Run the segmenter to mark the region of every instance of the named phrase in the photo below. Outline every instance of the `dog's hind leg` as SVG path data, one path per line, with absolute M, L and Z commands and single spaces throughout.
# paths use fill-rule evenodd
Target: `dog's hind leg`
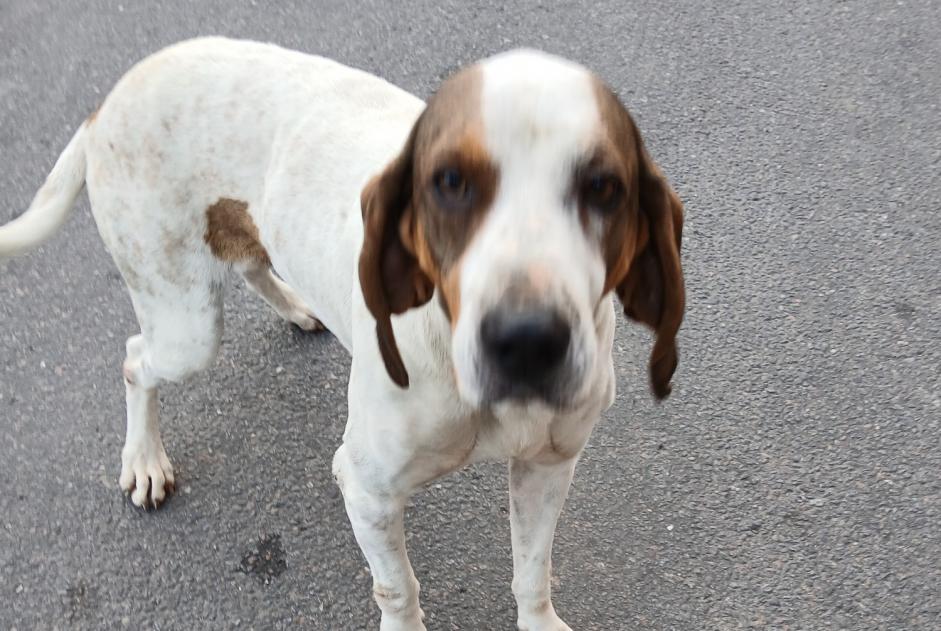
M 245 280 L 248 285 L 270 305 L 281 318 L 296 325 L 305 331 L 319 331 L 325 329 L 321 323 L 291 287 L 274 275 L 269 266 L 253 262 L 236 264 L 237 270 Z
M 212 364 L 218 352 L 222 330 L 222 291 L 220 285 L 207 279 L 188 287 L 156 281 L 147 293 L 131 290 L 132 298 L 142 333 L 129 338 L 126 347 L 127 355 L 123 365 L 127 407 L 126 441 L 122 453 L 122 467 L 119 482 L 122 489 L 130 494 L 132 502 L 139 507 L 159 506 L 174 488 L 175 477 L 161 438 L 158 415 L 158 386 L 165 381 L 178 382 Z
M 125 446 L 122 451 L 122 467 L 119 481 L 121 489 L 130 494 L 134 504 L 143 507 L 151 505 L 158 506 L 174 488 L 175 480 L 172 466 L 167 456 L 159 430 L 157 388 L 159 381 L 144 362 L 146 344 L 142 335 L 136 335 L 129 338 L 126 345 L 127 354 L 123 367 L 126 394 L 127 422 Z

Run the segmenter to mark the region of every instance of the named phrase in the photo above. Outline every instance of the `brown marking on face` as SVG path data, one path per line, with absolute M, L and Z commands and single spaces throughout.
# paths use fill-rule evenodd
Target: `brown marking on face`
M 484 145 L 484 130 L 480 110 L 481 77 L 479 68 L 472 67 L 449 79 L 429 104 L 417 133 L 412 204 L 416 222 L 425 241 L 428 256 L 421 262 L 423 270 L 438 281 L 450 276 L 474 237 L 494 199 L 499 180 L 499 173 Z M 451 209 L 439 199 L 434 186 L 435 175 L 446 169 L 456 170 L 470 187 L 473 202 L 467 208 Z M 454 321 L 460 313 L 453 308 L 460 300 L 452 295 L 448 300 Z
M 266 251 L 260 242 L 258 230 L 247 210 L 248 206 L 247 202 L 221 197 L 217 202 L 209 206 L 206 211 L 207 223 L 204 239 L 215 257 L 225 262 L 254 262 L 264 266 L 270 266 L 270 260 Z
M 471 208 L 459 211 L 439 207 L 433 191 L 425 191 L 423 200 L 415 200 L 403 213 L 399 226 L 399 236 L 404 248 L 415 257 L 420 268 L 438 290 L 440 303 L 453 328 L 456 327 L 460 311 L 460 291 L 461 261 L 468 246 L 495 194 L 495 178 L 490 176 L 492 169 L 485 167 L 475 171 L 474 165 L 488 164 L 489 160 L 477 140 L 468 135 L 461 140 L 456 151 L 451 149 L 441 163 L 449 168 L 458 167 L 474 188 L 475 202 Z M 433 159 L 425 177 L 418 176 L 419 182 L 426 181 L 426 187 L 434 188 L 429 182 L 440 167 L 434 167 Z
M 585 175 L 601 173 L 609 174 L 617 179 L 622 187 L 620 204 L 603 214 L 604 225 L 602 251 L 606 266 L 606 274 L 603 293 L 607 294 L 623 280 L 628 271 L 639 241 L 645 240 L 644 230 L 645 226 L 638 208 L 638 189 L 637 182 L 640 158 L 637 154 L 638 132 L 630 117 L 614 93 L 599 78 L 593 78 L 593 86 L 601 123 L 600 135 L 595 153 L 584 167 Z M 579 205 L 583 225 L 587 225 L 591 210 Z
M 460 259 L 450 270 L 439 285 L 442 305 L 451 325 L 452 331 L 456 329 L 460 313 L 461 303 L 460 285 L 461 281 L 461 268 Z
M 682 204 L 646 151 L 640 134 L 630 115 L 613 92 L 600 80 L 594 79 L 595 96 L 602 124 L 601 136 L 595 158 L 596 168 L 623 178 L 624 194 L 620 204 L 607 213 L 602 249 L 606 265 L 605 293 L 615 289 L 628 317 L 651 327 L 657 335 L 650 359 L 651 385 L 655 395 L 662 399 L 671 392 L 670 380 L 678 362 L 676 339 L 685 307 L 685 288 L 680 256 L 683 210 Z
M 394 338 L 390 316 L 424 304 L 437 286 L 442 307 L 454 327 L 460 311 L 460 261 L 495 196 L 499 175 L 483 144 L 484 132 L 480 111 L 481 73 L 479 67 L 469 67 L 444 82 L 415 124 L 402 152 L 381 173 L 367 184 L 361 196 L 364 224 L 364 238 L 359 265 L 360 282 L 367 307 L 376 319 L 380 350 L 389 375 L 399 386 L 408 387 L 408 377 Z M 458 209 L 437 191 L 435 181 L 445 169 L 457 172 L 470 193 Z

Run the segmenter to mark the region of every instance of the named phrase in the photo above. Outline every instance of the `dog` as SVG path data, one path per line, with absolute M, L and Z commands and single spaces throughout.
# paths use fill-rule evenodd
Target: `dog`
M 424 629 L 418 584 L 407 557 L 403 525 L 404 504 L 416 488 L 472 462 L 508 459 L 514 590 L 520 630 L 566 630 L 550 599 L 551 544 L 577 460 L 601 414 L 613 404 L 616 383 L 612 355 L 617 300 L 628 317 L 653 329 L 649 382 L 657 399 L 669 395 L 686 296 L 680 260 L 683 204 L 649 156 L 630 114 L 605 82 L 573 62 L 532 50 L 507 51 L 455 72 L 426 103 L 373 75 L 325 59 L 254 42 L 202 37 L 169 47 L 136 64 L 78 129 L 25 214 L 0 229 L 0 256 L 11 256 L 39 245 L 60 227 L 85 184 L 98 230 L 129 290 L 141 332 L 127 340 L 123 373 L 127 403 L 127 430 L 119 482 L 137 507 L 158 507 L 174 488 L 174 475 L 158 427 L 157 388 L 211 366 L 221 342 L 223 278 L 234 269 L 281 317 L 305 330 L 329 329 L 352 355 L 348 423 L 332 465 L 354 533 L 371 570 L 383 631 Z

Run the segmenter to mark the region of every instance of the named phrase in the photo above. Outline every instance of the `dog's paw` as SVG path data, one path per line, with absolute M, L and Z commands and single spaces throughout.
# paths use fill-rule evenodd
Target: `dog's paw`
M 122 469 L 119 481 L 120 487 L 125 493 L 129 493 L 133 504 L 142 508 L 158 508 L 175 487 L 175 482 L 173 469 L 159 438 L 155 441 L 149 438 L 132 445 L 126 445 L 122 452 Z

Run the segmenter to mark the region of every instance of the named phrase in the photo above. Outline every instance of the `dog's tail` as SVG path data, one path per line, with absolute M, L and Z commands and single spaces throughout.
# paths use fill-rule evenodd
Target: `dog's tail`
M 66 219 L 77 196 L 82 189 L 86 177 L 85 124 L 84 122 L 62 153 L 44 183 L 35 196 L 27 211 L 9 223 L 0 227 L 0 258 L 8 257 L 25 252 L 38 246 L 53 235 Z

